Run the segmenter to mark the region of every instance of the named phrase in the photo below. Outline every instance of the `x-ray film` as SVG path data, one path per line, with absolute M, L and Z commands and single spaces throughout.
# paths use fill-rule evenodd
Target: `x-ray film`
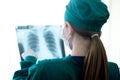
M 64 44 L 62 39 L 61 38 L 62 26 L 60 25 L 50 25 L 36 26 L 28 25 L 26 26 L 17 26 L 16 30 L 18 45 L 19 50 L 21 59 L 22 59 L 21 54 L 29 49 L 31 49 L 38 55 L 38 59 L 40 60 L 45 59 L 60 58 L 65 56 Z

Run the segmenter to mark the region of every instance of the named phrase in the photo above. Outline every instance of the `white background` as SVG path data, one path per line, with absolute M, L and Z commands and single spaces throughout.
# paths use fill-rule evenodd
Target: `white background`
M 20 68 L 19 65 L 20 59 L 19 54 L 16 37 L 15 27 L 19 25 L 35 25 L 54 24 L 63 24 L 64 19 L 63 15 L 64 16 L 65 5 L 66 5 L 68 0 L 0 0 L 0 80 L 12 80 L 13 73 Z M 120 22 L 119 24 L 120 18 L 120 7 L 119 5 L 120 1 L 118 0 L 110 0 L 110 2 L 109 2 L 106 0 L 105 1 L 109 7 L 111 12 L 111 16 L 107 24 L 105 24 L 102 30 L 103 33 L 101 39 L 102 39 L 104 44 L 105 44 L 105 48 L 106 48 L 109 61 L 111 61 L 116 62 L 120 67 L 120 35 L 119 37 L 120 31 Z M 68 48 L 67 50 L 66 48 L 67 52 L 69 52 Z

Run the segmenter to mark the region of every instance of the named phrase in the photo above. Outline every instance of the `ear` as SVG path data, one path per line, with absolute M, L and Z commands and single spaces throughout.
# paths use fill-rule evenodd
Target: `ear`
M 68 33 L 70 36 L 73 35 L 74 30 L 73 29 L 73 28 L 69 22 L 65 22 L 66 26 L 68 29 Z

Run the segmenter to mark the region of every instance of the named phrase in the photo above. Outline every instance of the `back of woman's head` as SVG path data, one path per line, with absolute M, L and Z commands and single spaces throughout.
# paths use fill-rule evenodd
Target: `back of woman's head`
M 79 34 L 84 37 L 89 37 L 91 42 L 90 43 L 89 50 L 88 48 L 88 53 L 85 57 L 83 71 L 83 79 L 86 80 L 107 80 L 108 73 L 108 69 L 106 53 L 103 45 L 100 39 L 101 29 L 103 25 L 107 20 L 109 17 L 109 12 L 106 5 L 100 0 L 70 0 L 70 1 L 66 7 L 65 16 L 65 21 L 69 22 L 73 27 L 74 30 Z

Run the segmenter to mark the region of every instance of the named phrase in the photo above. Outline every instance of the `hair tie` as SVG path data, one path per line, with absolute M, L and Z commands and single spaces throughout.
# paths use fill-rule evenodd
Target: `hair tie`
M 93 34 L 91 37 L 91 38 L 98 37 L 100 36 L 97 34 Z

